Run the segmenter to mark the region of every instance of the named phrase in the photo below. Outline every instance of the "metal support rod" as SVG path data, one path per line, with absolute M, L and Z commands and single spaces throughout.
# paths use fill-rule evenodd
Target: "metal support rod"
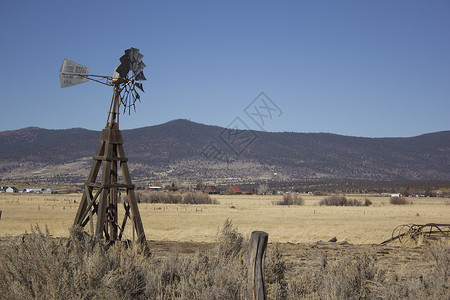
M 114 87 L 110 107 L 108 112 L 107 125 L 110 128 L 112 128 L 114 123 L 119 123 L 119 116 L 120 96 L 120 91 L 118 87 Z

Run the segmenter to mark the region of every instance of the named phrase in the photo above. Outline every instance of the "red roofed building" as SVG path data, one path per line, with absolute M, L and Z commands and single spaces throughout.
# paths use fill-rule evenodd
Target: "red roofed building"
M 226 194 L 231 195 L 242 194 L 242 192 L 237 186 L 233 185 L 228 188 L 227 189 L 225 192 Z

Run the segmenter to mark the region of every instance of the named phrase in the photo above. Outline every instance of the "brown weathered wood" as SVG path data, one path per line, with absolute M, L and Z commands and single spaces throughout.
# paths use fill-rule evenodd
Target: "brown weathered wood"
M 118 234 L 118 209 L 117 205 L 118 197 L 118 189 L 119 188 L 115 187 L 110 188 L 108 213 L 109 217 L 109 232 L 111 240 L 117 240 Z M 111 160 L 111 175 L 110 182 L 112 185 L 117 184 L 118 177 L 117 170 L 117 160 Z M 112 145 L 112 157 L 117 157 L 117 145 Z
M 95 235 L 100 238 L 103 236 L 103 232 L 105 228 L 105 222 L 107 207 L 107 196 L 109 191 L 107 189 L 103 189 L 100 196 L 99 206 L 97 216 L 96 232 Z
M 128 190 L 127 194 L 129 201 L 130 208 L 132 217 L 131 220 L 133 222 L 137 236 L 137 241 L 141 244 L 142 244 L 146 243 L 146 239 L 144 230 L 137 203 L 136 198 L 134 192 L 134 190 Z
M 85 193 L 84 192 L 79 206 L 77 212 L 73 225 L 76 226 L 76 225 L 80 225 L 81 218 L 82 214 L 86 211 L 87 201 L 87 197 Z
M 93 214 L 92 210 L 89 210 L 89 215 L 90 231 L 91 235 L 94 235 L 94 229 L 93 218 Z
M 107 184 L 103 185 L 100 183 L 86 183 L 85 185 L 90 187 L 97 188 L 117 188 L 134 189 L 136 185 L 132 184 L 119 183 L 113 184 Z
M 94 155 L 93 160 L 106 161 L 128 161 L 128 158 L 123 158 L 115 157 L 111 156 L 113 157 L 99 156 L 95 156 Z
M 130 218 L 130 207 L 127 203 L 123 202 L 123 206 L 125 211 L 124 216 L 122 223 L 122 225 L 120 229 L 119 240 L 120 240 L 123 234 L 124 229 L 128 218 Z M 134 225 L 133 227 L 133 232 L 134 230 Z
M 266 293 L 264 280 L 263 265 L 263 260 L 265 251 L 267 246 L 268 238 L 268 233 L 261 231 L 254 231 L 251 235 L 249 247 L 248 260 L 248 300 L 261 300 L 266 299 Z
M 80 225 L 82 221 L 81 215 L 88 209 L 87 204 L 87 200 L 86 189 L 84 192 L 75 218 L 74 225 Z M 87 182 L 85 185 L 91 183 L 95 183 L 99 170 L 101 166 L 101 161 L 95 161 L 92 166 L 88 177 Z M 100 142 L 97 148 L 96 155 L 97 156 L 102 156 L 104 152 L 105 147 L 105 143 L 104 142 Z
M 86 185 L 85 187 L 85 194 L 88 199 L 89 199 L 89 203 L 78 221 L 77 225 L 81 224 L 88 214 L 88 213 L 92 212 L 93 213 L 91 208 L 94 204 L 102 190 L 103 189 L 99 189 L 94 197 L 92 197 L 92 190 L 90 190 Z M 93 230 L 90 231 L 93 232 Z
M 83 228 L 90 220 L 91 232 L 93 231 L 93 216 L 96 212 L 97 216 L 95 227 L 95 236 L 112 241 L 121 240 L 123 231 L 126 223 L 126 219 L 130 217 L 133 227 L 133 234 L 137 233 L 137 241 L 144 245 L 146 251 L 148 250 L 144 231 L 134 191 L 135 187 L 132 183 L 127 164 L 128 159 L 125 156 L 122 137 L 118 125 L 113 119 L 101 133 L 100 142 L 93 160 L 93 164 L 88 179 L 85 184 L 85 188 L 82 199 L 75 220 L 74 225 L 81 225 Z M 128 197 L 128 203 L 125 207 L 125 213 L 123 223 L 119 228 L 118 219 L 119 188 L 126 188 Z M 97 182 L 97 177 L 101 167 L 102 171 L 100 182 Z M 120 171 L 124 182 L 119 182 L 119 171 Z M 96 196 L 93 196 L 93 190 L 97 190 Z

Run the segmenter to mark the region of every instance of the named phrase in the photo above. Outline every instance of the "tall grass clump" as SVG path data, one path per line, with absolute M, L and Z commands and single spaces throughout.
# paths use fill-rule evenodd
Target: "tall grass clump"
M 207 194 L 200 192 L 192 193 L 188 193 L 183 195 L 176 193 L 164 192 L 152 191 L 150 192 L 142 192 L 136 193 L 136 198 L 139 203 L 153 203 L 176 204 L 218 204 L 217 200 L 213 199 Z M 123 201 L 127 201 L 127 195 L 121 197 Z
M 391 197 L 389 203 L 395 205 L 401 205 L 412 204 L 412 201 L 409 200 L 403 197 Z
M 283 197 L 283 199 L 279 201 L 274 201 L 273 204 L 276 205 L 285 205 L 289 206 L 294 205 L 304 205 L 304 200 L 299 196 L 295 194 L 284 194 Z
M 157 203 L 172 204 L 181 203 L 182 199 L 182 195 L 180 194 L 164 192 L 158 192 L 153 191 L 149 192 L 142 192 L 136 193 L 136 197 L 138 202 L 141 203 Z
M 364 202 L 356 199 L 348 199 L 344 196 L 332 195 L 333 196 L 326 197 L 319 202 L 319 205 L 330 206 L 368 206 L 372 204 L 370 200 L 366 199 L 365 200 Z
M 109 245 L 88 235 L 78 227 L 72 228 L 67 239 L 51 237 L 48 230 L 42 231 L 37 225 L 31 232 L 9 240 L 0 239 L 0 299 L 129 299 L 247 299 L 247 269 L 248 241 L 230 221 L 226 220 L 223 226 L 218 229 L 215 248 L 211 251 L 201 252 L 191 255 L 179 255 L 176 251 L 162 257 L 148 256 L 137 247 L 129 248 L 120 243 Z M 385 264 L 377 262 L 377 248 L 372 252 L 362 254 L 346 255 L 330 260 L 325 252 L 311 248 L 299 269 L 292 269 L 293 264 L 287 263 L 277 245 L 269 244 L 265 257 L 264 272 L 268 299 L 450 299 L 450 246 L 443 244 L 427 248 L 424 255 L 431 258 L 431 268 L 426 270 L 414 268 L 391 274 L 385 270 Z
M 183 196 L 182 203 L 185 204 L 218 204 L 217 200 L 211 198 L 208 194 L 201 192 L 197 192 L 195 193 L 188 193 L 184 195 Z
M 354 256 L 346 255 L 334 261 L 328 260 L 326 254 L 316 250 L 308 259 L 312 262 L 309 267 L 302 270 L 299 277 L 288 282 L 286 299 L 416 299 L 449 299 L 450 291 L 449 265 L 450 261 L 450 246 L 440 245 L 435 247 L 428 248 L 427 252 L 433 259 L 434 265 L 431 272 L 414 269 L 404 271 L 399 274 L 388 274 L 382 265 L 378 262 L 376 253 L 367 253 Z M 417 272 L 423 273 L 417 277 Z
M 23 235 L 9 242 L 0 244 L 0 291 L 1 299 L 246 299 L 246 264 L 244 259 L 247 242 L 229 222 L 225 224 L 218 236 L 217 250 L 213 253 L 198 253 L 192 256 L 181 257 L 175 252 L 166 257 L 149 257 L 139 251 L 138 247 L 131 249 L 120 243 L 109 245 L 91 237 L 79 228 L 72 228 L 68 240 L 52 238 L 48 232 L 42 232 L 38 227 L 30 234 Z
M 375 295 L 371 295 L 371 286 L 384 283 L 385 277 L 385 273 L 377 267 L 376 255 L 363 255 L 355 257 L 349 256 L 345 256 L 335 261 L 329 261 L 325 254 L 318 251 L 309 258 L 314 261 L 309 268 L 304 271 L 298 280 L 294 280 L 289 283 L 289 295 L 288 299 L 300 299 L 304 298 L 319 299 L 376 299 Z

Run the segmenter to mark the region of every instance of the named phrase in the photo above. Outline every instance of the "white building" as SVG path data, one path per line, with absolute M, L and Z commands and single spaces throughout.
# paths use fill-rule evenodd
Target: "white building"
M 17 193 L 18 191 L 18 189 L 14 187 L 7 187 L 5 190 L 5 192 L 10 193 Z
M 46 189 L 41 193 L 48 194 L 57 194 L 58 192 L 58 190 L 54 189 Z
M 40 188 L 26 188 L 22 191 L 25 193 L 43 193 L 44 189 Z

